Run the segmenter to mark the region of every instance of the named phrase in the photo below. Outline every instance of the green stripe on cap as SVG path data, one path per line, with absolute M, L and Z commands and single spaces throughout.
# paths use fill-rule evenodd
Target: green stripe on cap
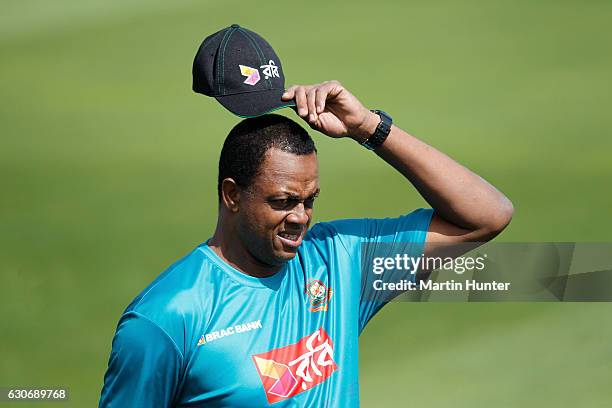
M 233 26 L 228 30 L 226 32 L 222 40 L 219 48 L 222 49 L 218 63 L 218 67 L 217 72 L 218 76 L 217 81 L 219 89 L 218 90 L 219 94 L 223 95 L 225 93 L 224 84 L 224 62 L 225 50 L 230 39 L 234 32 L 239 28 Z

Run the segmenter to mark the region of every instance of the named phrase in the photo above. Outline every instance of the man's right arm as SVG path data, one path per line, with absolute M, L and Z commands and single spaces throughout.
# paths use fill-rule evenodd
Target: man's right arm
M 142 314 L 132 311 L 122 316 L 114 338 L 108 368 L 104 378 L 104 383 L 99 404 L 99 408 L 124 407 L 171 407 L 176 395 L 183 357 L 180 351 L 174 342 L 162 328 Z

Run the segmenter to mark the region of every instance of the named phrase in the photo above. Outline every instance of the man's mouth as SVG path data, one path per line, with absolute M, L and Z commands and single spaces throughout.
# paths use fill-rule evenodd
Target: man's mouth
M 297 241 L 298 237 L 302 234 L 300 233 L 289 233 L 284 231 L 277 234 L 283 238 L 293 241 Z
M 277 234 L 277 235 L 285 245 L 294 248 L 298 248 L 302 241 L 302 237 L 303 233 L 301 232 L 296 232 L 282 231 Z

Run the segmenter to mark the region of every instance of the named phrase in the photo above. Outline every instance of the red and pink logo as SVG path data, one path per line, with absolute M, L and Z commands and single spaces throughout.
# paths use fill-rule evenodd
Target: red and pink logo
M 300 393 L 308 390 L 325 381 L 337 368 L 333 358 L 333 344 L 331 339 L 322 327 L 312 334 L 301 339 L 297 343 L 252 356 L 265 390 L 268 402 L 273 403 L 290 398 Z

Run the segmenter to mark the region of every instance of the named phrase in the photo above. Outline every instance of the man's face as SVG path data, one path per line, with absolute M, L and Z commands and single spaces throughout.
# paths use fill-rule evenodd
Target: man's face
M 311 221 L 314 201 L 319 191 L 318 168 L 318 161 L 315 153 L 307 155 L 296 155 L 273 148 L 268 150 L 257 177 L 249 188 L 241 191 L 237 223 L 237 230 L 241 243 L 254 258 L 265 265 L 278 266 L 294 258 Z

